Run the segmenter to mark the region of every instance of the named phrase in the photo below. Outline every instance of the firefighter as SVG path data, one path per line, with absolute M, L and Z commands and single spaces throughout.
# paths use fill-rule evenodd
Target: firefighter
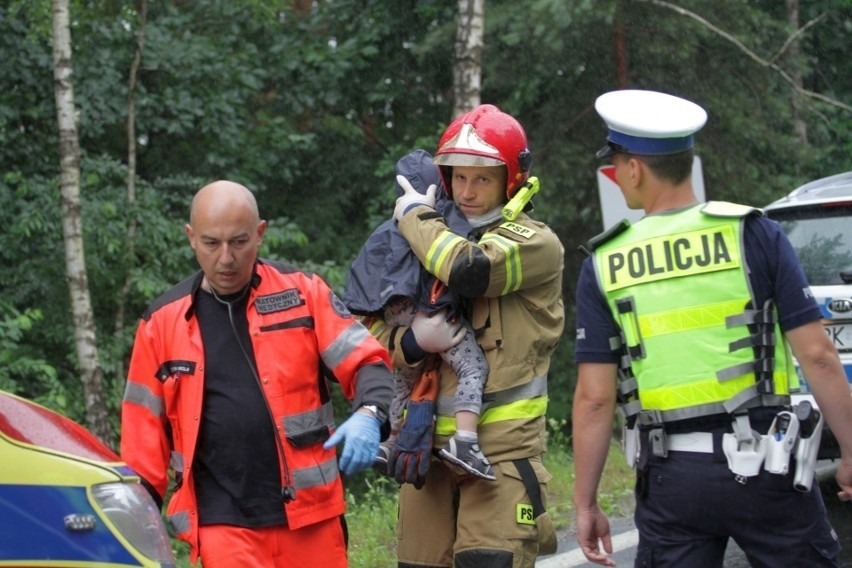
M 363 245 L 352 265 L 342 299 L 353 314 L 383 319 L 390 326 L 411 327 L 415 319 L 441 312 L 441 317 L 457 320 L 464 317 L 458 306 L 460 299 L 423 268 L 398 230 L 394 219 L 389 219 L 374 230 Z M 481 409 L 482 394 L 488 371 L 484 355 L 478 346 L 473 329 L 462 321 L 460 341 L 450 349 L 441 352 L 440 356 L 453 368 L 459 380 L 456 395 L 456 432 L 450 442 L 454 446 L 442 449 L 439 456 L 450 461 L 472 475 L 493 480 L 493 469 L 478 445 L 477 422 Z M 403 419 L 403 411 L 411 397 L 414 386 L 425 368 L 425 360 L 422 366 L 395 368 L 395 393 L 390 412 L 391 428 L 389 437 L 380 446 L 375 465 L 380 472 L 387 474 L 389 459 Z M 418 192 L 425 193 L 432 186 L 443 186 L 439 169 L 428 152 L 418 149 L 397 161 L 396 173 Z M 442 191 L 436 195 L 436 210 L 441 211 L 447 224 L 456 234 L 467 235 L 472 229 L 466 218 L 457 211 L 453 202 Z M 405 191 L 398 180 L 396 187 L 398 197 Z
M 615 165 L 615 177 L 629 208 L 645 210 L 645 216 L 633 225 L 625 221 L 590 241 L 577 286 L 576 359 L 580 367 L 573 408 L 577 538 L 588 560 L 614 566 L 608 520 L 597 504 L 597 489 L 611 440 L 614 409 L 619 405 L 624 414 L 626 457 L 637 469 L 635 521 L 640 534 L 635 566 L 722 567 L 727 540 L 733 537 L 754 566 L 838 566 L 839 542 L 829 523 L 819 489 L 812 489 L 814 452 L 799 452 L 820 442 L 814 430 L 824 417 L 840 442 L 843 458 L 837 472 L 841 500 L 852 498 L 852 403 L 838 354 L 821 326 L 821 315 L 793 249 L 781 229 L 753 207 L 723 202 L 697 203 L 691 183 L 694 135 L 708 120 L 704 108 L 684 99 L 653 91 L 623 90 L 601 95 L 594 106 L 609 128 L 608 143 L 597 155 Z M 792 409 L 790 393 L 799 386 L 790 347 L 811 387 L 820 410 L 803 403 Z
M 445 447 L 456 430 L 453 401 L 458 378 L 448 364 L 440 364 L 437 402 L 411 399 L 399 439 L 391 457 L 390 469 L 403 484 L 399 498 L 398 549 L 399 567 L 481 566 L 490 568 L 533 567 L 537 554 L 555 549 L 555 534 L 548 515 L 546 485 L 551 477 L 543 465 L 548 368 L 565 323 L 562 296 L 563 247 L 555 233 L 546 225 L 521 212 L 513 221 L 505 221 L 502 211 L 528 179 L 532 162 L 525 132 L 516 119 L 492 105 L 481 105 L 452 122 L 441 137 L 433 162 L 439 166 L 446 192 L 474 229 L 467 238 L 454 233 L 435 207 L 435 187 L 421 195 L 403 177 L 398 179 L 406 192 L 397 199 L 394 214 L 400 231 L 424 267 L 471 306 L 465 317 L 471 324 L 490 368 L 478 421 L 478 437 L 482 452 L 491 460 L 495 481 L 473 478 L 446 461 L 430 461 L 431 453 Z M 416 341 L 419 335 L 378 323 L 372 328 L 389 348 L 394 366 L 414 365 L 434 350 Z M 454 330 L 444 318 L 432 318 L 435 327 L 447 326 L 445 337 L 452 337 Z M 433 408 L 437 417 L 432 428 Z
M 292 568 L 307 566 L 347 567 L 343 488 L 339 469 L 349 476 L 371 465 L 383 432 L 387 432 L 387 413 L 393 389 L 387 352 L 348 311 L 328 286 L 318 277 L 286 264 L 257 258 L 267 221 L 260 220 L 254 195 L 242 185 L 219 180 L 202 188 L 194 197 L 185 233 L 202 269 L 166 292 L 151 304 L 138 325 L 130 363 L 122 411 L 121 454 L 161 504 L 169 488 L 169 469 L 174 475 L 174 490 L 166 512 L 175 536 L 189 544 L 193 564 L 200 557 L 205 568 L 245 566 Z M 355 411 L 336 429 L 328 383 L 337 382 Z M 345 442 L 338 463 L 334 445 Z

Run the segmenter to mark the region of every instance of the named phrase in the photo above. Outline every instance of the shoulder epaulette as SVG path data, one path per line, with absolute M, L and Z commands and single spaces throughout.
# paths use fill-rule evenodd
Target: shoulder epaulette
M 744 217 L 750 215 L 754 215 L 761 216 L 763 213 L 761 209 L 745 205 L 722 201 L 709 201 L 701 208 L 701 212 L 707 215 L 718 217 Z
M 619 235 L 628 229 L 632 225 L 628 219 L 623 219 L 602 233 L 592 238 L 586 243 L 585 248 L 591 252 L 604 243 Z

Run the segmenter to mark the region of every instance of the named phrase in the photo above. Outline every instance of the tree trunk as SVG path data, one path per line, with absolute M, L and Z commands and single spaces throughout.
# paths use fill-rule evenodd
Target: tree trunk
M 135 117 L 136 87 L 138 80 L 138 72 L 144 50 L 145 34 L 147 19 L 148 0 L 141 0 L 139 29 L 136 34 L 137 47 L 130 67 L 128 83 L 128 109 L 126 125 L 127 129 L 127 161 L 128 165 L 127 178 L 127 207 L 132 213 L 128 223 L 126 239 L 126 271 L 125 281 L 117 300 L 114 333 L 115 341 L 120 341 L 124 328 L 125 308 L 132 284 L 132 271 L 135 265 L 135 238 L 137 223 L 135 212 L 136 194 L 136 146 Z M 124 368 L 123 361 L 117 362 L 116 381 L 117 392 L 123 393 L 124 377 Z
M 102 384 L 102 371 L 99 364 L 93 313 L 86 272 L 83 239 L 80 191 L 80 153 L 77 129 L 72 77 L 72 60 L 68 0 L 53 0 L 53 58 L 54 84 L 59 136 L 61 216 L 65 251 L 66 273 L 70 294 L 76 350 L 83 391 L 87 427 L 108 446 L 114 447 L 112 433 L 108 419 Z
M 807 124 L 802 118 L 802 102 L 799 92 L 803 87 L 803 81 L 801 69 L 799 62 L 799 41 L 796 37 L 790 44 L 787 49 L 787 57 L 790 64 L 790 75 L 796 88 L 791 91 L 791 101 L 793 110 L 794 132 L 799 139 L 802 145 L 808 145 L 808 131 Z M 794 33 L 799 29 L 799 0 L 786 0 L 787 16 L 788 22 Z
M 453 118 L 457 117 L 479 105 L 481 100 L 481 89 L 482 57 L 484 41 L 484 0 L 458 0 L 459 17 L 454 48 L 453 86 L 454 94 L 454 101 Z
M 615 72 L 616 84 L 619 89 L 624 89 L 629 86 L 628 77 L 626 34 L 624 21 L 623 6 L 619 1 L 616 6 L 616 10 L 612 32 L 613 56 L 615 63 Z

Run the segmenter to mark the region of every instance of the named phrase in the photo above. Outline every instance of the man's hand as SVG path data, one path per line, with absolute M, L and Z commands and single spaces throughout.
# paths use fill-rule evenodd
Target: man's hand
M 608 519 L 598 507 L 595 506 L 589 509 L 577 511 L 577 539 L 582 551 L 588 560 L 593 563 L 606 566 L 615 566 L 615 561 L 609 556 L 613 551 Z
M 404 176 L 397 175 L 397 183 L 404 189 L 404 194 L 397 199 L 393 215 L 395 220 L 400 221 L 408 209 L 412 206 L 421 204 L 434 208 L 436 192 L 437 187 L 433 184 L 427 187 L 426 194 L 419 193 Z
M 836 475 L 836 480 L 840 488 L 840 490 L 837 495 L 840 500 L 845 502 L 852 501 L 852 459 L 842 459 L 838 467 Z
M 458 322 L 448 322 L 446 310 L 440 310 L 432 314 L 428 315 L 421 311 L 416 311 L 410 328 L 416 342 L 423 351 L 430 353 L 441 353 L 455 346 L 464 339 L 466 329 Z
M 377 419 L 365 411 L 364 413 L 356 411 L 342 424 L 337 428 L 332 436 L 324 443 L 323 448 L 328 449 L 345 440 L 344 447 L 339 460 L 339 468 L 347 475 L 352 475 L 372 465 L 374 459 L 377 453 L 380 439 L 380 425 Z

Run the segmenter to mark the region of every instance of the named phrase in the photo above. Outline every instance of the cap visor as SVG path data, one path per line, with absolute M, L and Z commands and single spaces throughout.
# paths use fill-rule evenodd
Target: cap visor
M 597 159 L 601 159 L 606 158 L 616 153 L 616 151 L 609 143 L 596 152 L 595 156 Z

